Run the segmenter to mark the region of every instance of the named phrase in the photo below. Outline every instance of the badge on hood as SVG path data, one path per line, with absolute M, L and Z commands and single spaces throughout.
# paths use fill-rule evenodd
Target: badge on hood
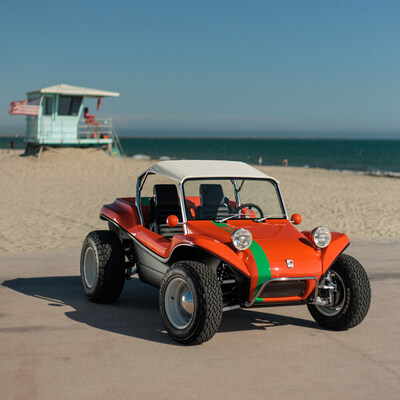
M 291 269 L 294 267 L 294 263 L 293 260 L 291 260 L 287 259 L 286 262 L 288 268 Z

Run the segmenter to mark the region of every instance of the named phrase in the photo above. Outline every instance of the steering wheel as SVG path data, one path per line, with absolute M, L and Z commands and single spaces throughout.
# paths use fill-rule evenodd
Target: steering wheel
M 261 209 L 258 205 L 251 203 L 245 203 L 235 209 L 234 213 L 237 214 L 244 208 L 249 208 L 249 213 L 250 211 L 250 209 L 254 208 L 255 209 L 259 212 L 260 216 L 259 218 L 263 218 L 264 217 L 263 213 Z

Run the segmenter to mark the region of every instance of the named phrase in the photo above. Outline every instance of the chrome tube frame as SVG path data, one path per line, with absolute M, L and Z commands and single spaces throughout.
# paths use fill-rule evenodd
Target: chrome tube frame
M 144 220 L 141 207 L 141 191 L 143 187 L 144 183 L 147 178 L 148 174 L 148 172 L 146 172 L 146 173 L 140 176 L 137 181 L 136 188 L 136 194 L 135 203 L 138 213 L 140 221 L 142 226 L 144 226 Z
M 246 302 L 245 305 L 247 307 L 251 307 L 255 302 L 258 297 L 259 294 L 263 291 L 266 286 L 272 282 L 281 281 L 296 281 L 309 280 L 313 280 L 316 282 L 316 286 L 314 292 L 314 302 L 316 298 L 317 299 L 318 295 L 319 285 L 319 280 L 315 277 L 298 277 L 294 278 L 273 278 L 265 282 L 255 294 L 250 302 Z
M 288 213 L 287 215 L 286 205 L 285 205 L 281 190 L 280 186 L 281 185 L 277 184 L 278 195 L 280 199 L 283 209 L 285 218 L 288 219 Z
M 182 219 L 182 223 L 184 231 L 184 234 L 188 234 L 187 219 L 185 203 L 185 199 L 183 189 L 183 185 L 181 181 L 179 184 L 179 189 L 178 187 L 180 200 Z

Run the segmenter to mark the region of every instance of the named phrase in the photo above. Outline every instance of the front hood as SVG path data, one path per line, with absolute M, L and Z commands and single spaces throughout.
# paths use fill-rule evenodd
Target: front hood
M 225 244 L 235 251 L 245 263 L 251 277 L 257 276 L 257 286 L 272 278 L 313 276 L 320 277 L 322 270 L 320 256 L 308 239 L 302 234 L 287 220 L 269 220 L 258 223 L 251 220 L 232 220 L 221 223 L 210 221 L 189 221 L 188 226 L 190 233 L 204 235 Z M 241 252 L 236 250 L 231 241 L 231 236 L 234 231 L 240 228 L 249 229 L 253 237 L 253 242 L 249 249 Z

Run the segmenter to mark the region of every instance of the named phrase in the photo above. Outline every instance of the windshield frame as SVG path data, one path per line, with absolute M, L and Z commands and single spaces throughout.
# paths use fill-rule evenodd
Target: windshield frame
M 282 213 L 282 217 L 276 218 L 272 217 L 267 219 L 288 219 L 286 207 L 281 193 L 280 186 L 275 179 L 262 178 L 244 177 L 204 177 L 188 178 L 179 183 L 179 192 L 181 200 L 181 203 L 183 222 L 186 227 L 188 221 L 187 217 L 187 213 L 186 200 L 184 188 L 185 183 L 189 181 L 211 181 L 222 180 L 231 181 L 234 191 L 236 201 L 238 205 L 241 205 L 240 193 L 241 185 L 238 185 L 238 181 L 253 181 L 268 182 L 274 186 L 279 203 Z M 258 218 L 254 218 L 238 219 L 234 218 L 233 220 L 239 220 L 248 221 L 250 220 L 256 222 Z M 206 220 L 197 220 L 198 221 L 208 221 Z M 191 222 L 196 220 L 188 220 Z

